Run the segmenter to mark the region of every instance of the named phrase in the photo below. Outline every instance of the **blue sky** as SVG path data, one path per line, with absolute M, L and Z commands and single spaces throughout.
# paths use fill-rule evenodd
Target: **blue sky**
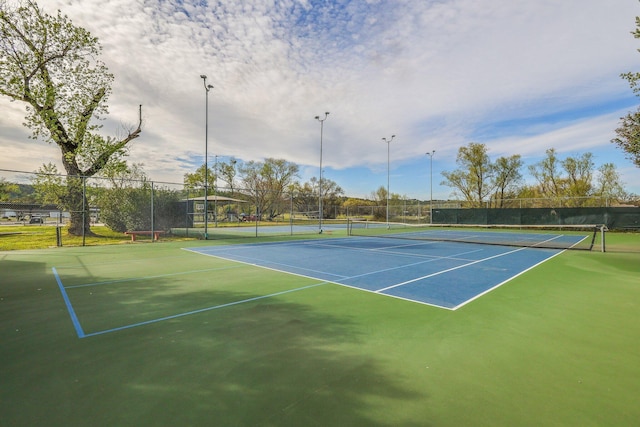
M 247 0 L 194 1 L 184 0 L 49 0 L 40 2 L 43 9 L 53 14 L 57 8 L 98 37 L 104 47 L 102 58 L 116 78 L 104 132 L 117 136 L 125 125 L 136 122 L 137 105 L 142 103 L 145 123 L 142 136 L 133 143 L 130 161 L 141 162 L 151 179 L 178 182 L 204 161 L 204 91 L 200 74 L 208 74 L 208 82 L 216 87 L 209 93 L 209 159 L 232 156 L 247 161 L 275 157 L 299 164 L 303 182 L 319 173 L 320 124 L 313 117 L 331 112 L 324 125 L 323 154 L 324 176 L 337 182 L 351 196 L 364 197 L 387 183 L 387 145 L 381 138 L 397 135 L 390 147 L 390 191 L 411 198 L 428 199 L 432 174 L 434 198 L 449 198 L 453 189 L 441 185 L 441 172 L 454 170 L 457 149 L 474 141 L 486 144 L 492 159 L 519 153 L 527 166 L 541 160 L 548 148 L 555 148 L 561 158 L 593 152 L 596 165 L 614 161 L 629 191 L 640 195 L 640 172 L 611 141 L 620 118 L 639 104 L 620 73 L 640 70 L 640 43 L 631 36 L 640 7 L 638 0 L 566 0 L 560 1 L 488 0 L 352 0 Z M 0 98 L 4 114 L 0 118 L 0 168 L 32 171 L 47 162 L 59 163 L 59 150 L 41 141 L 32 141 L 23 127 L 24 105 Z M 432 172 L 425 153 L 435 150 Z

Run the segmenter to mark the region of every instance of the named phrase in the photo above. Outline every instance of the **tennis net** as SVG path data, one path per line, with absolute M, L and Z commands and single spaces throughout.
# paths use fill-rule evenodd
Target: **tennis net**
M 403 239 L 458 242 L 507 246 L 564 249 L 592 250 L 598 241 L 601 252 L 605 252 L 605 236 L 606 226 L 602 225 L 473 225 L 447 224 L 414 224 L 357 220 L 349 220 L 347 233 L 351 236 L 384 237 Z

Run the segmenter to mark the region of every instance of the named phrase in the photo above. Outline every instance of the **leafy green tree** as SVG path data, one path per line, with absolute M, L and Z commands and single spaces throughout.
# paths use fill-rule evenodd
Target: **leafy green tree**
M 351 217 L 360 217 L 372 214 L 374 207 L 378 205 L 374 200 L 355 198 L 349 198 L 343 202 L 342 206 L 346 209 L 346 213 Z
M 371 199 L 375 201 L 378 206 L 386 206 L 388 198 L 387 194 L 388 195 L 386 187 L 382 186 L 381 185 L 378 189 L 371 193 Z
M 570 156 L 565 159 L 561 163 L 567 175 L 564 196 L 574 198 L 585 198 L 592 195 L 592 185 L 593 173 L 595 165 L 592 160 L 593 154 L 588 152 L 578 157 L 574 157 Z
M 319 205 L 318 192 L 318 179 L 312 176 L 309 181 L 303 184 L 298 183 L 294 185 L 294 202 L 296 210 L 305 212 L 316 211 Z M 341 205 L 341 198 L 344 193 L 343 189 L 335 182 L 324 177 L 322 181 L 323 213 L 323 218 L 335 218 L 335 207 Z
M 640 167 L 640 108 L 634 112 L 628 114 L 621 118 L 620 126 L 615 130 L 617 137 L 610 142 L 617 144 L 627 154 L 627 158 L 631 160 L 636 166 Z M 620 75 L 623 79 L 627 80 L 634 93 L 640 97 L 640 73 L 636 72 L 628 72 Z M 632 33 L 635 39 L 640 39 L 640 17 L 635 17 L 636 28 Z
M 640 167 L 640 109 L 621 118 L 620 126 L 615 131 L 617 137 L 611 140 L 612 142 L 618 145 L 626 154 L 627 158 L 633 162 L 638 167 Z
M 250 161 L 239 167 L 240 178 L 245 192 L 253 199 L 256 206 L 257 213 L 260 215 L 267 215 L 270 220 L 281 214 L 282 212 L 287 211 L 290 204 L 284 194 L 295 181 L 298 175 L 299 167 L 295 164 L 282 159 L 267 158 L 264 162 Z
M 546 151 L 547 156 L 539 162 L 529 166 L 530 173 L 538 180 L 538 188 L 542 197 L 552 200 L 555 205 L 559 205 L 561 199 L 567 199 L 562 203 L 578 206 L 589 202 L 588 198 L 593 195 L 593 178 L 594 166 L 592 153 L 585 153 L 578 157 L 568 156 L 563 160 L 558 157 L 555 149 L 551 148 Z
M 16 183 L 7 182 L 4 177 L 0 177 L 0 201 L 8 201 L 13 194 L 19 194 L 19 187 Z
M 614 163 L 605 163 L 598 168 L 598 174 L 596 188 L 596 194 L 602 198 L 609 199 L 616 202 L 625 201 L 631 197 L 625 190 L 620 178 L 620 176 Z
M 305 214 L 313 213 L 314 217 L 318 210 L 318 202 L 317 181 L 314 177 L 313 181 L 306 182 L 302 184 L 298 182 L 293 183 L 290 187 L 289 192 L 293 197 L 294 209 L 297 212 Z
M 225 182 L 230 192 L 230 195 L 233 195 L 235 186 L 235 178 L 237 174 L 238 160 L 232 157 L 228 162 L 217 162 L 217 171 L 218 179 Z
M 549 199 L 556 199 L 562 196 L 563 180 L 561 174 L 561 161 L 558 159 L 555 148 L 546 150 L 546 157 L 538 163 L 529 166 L 529 170 L 531 174 L 537 181 L 539 186 L 539 190 L 542 196 Z
M 323 211 L 323 218 L 336 218 L 336 209 L 334 208 L 341 206 L 342 198 L 344 194 L 344 190 L 334 181 L 323 177 L 322 182 Z M 315 185 L 316 177 L 311 177 L 311 185 Z
M 113 158 L 125 156 L 129 143 L 140 136 L 142 120 L 140 111 L 137 127 L 127 129 L 125 138 L 103 137 L 98 132 L 101 127 L 99 120 L 107 114 L 107 101 L 114 78 L 108 71 L 106 65 L 98 59 L 102 49 L 97 39 L 86 30 L 73 24 L 68 17 L 59 11 L 56 15 L 49 15 L 43 12 L 34 0 L 20 0 L 15 7 L 5 2 L 0 3 L 0 94 L 25 103 L 27 112 L 25 124 L 32 132 L 32 139 L 41 138 L 58 146 L 62 154 L 62 162 L 67 174 L 67 193 L 62 201 L 71 213 L 70 234 L 79 235 L 85 230 L 90 233 L 89 215 L 83 215 L 83 207 L 87 206 L 80 177 L 94 176 Z
M 629 82 L 631 88 L 636 95 L 640 95 L 640 73 L 636 72 L 628 72 L 623 74 L 622 72 L 621 77 Z M 636 39 L 640 39 L 640 17 L 636 16 L 635 21 L 636 25 L 636 29 L 631 33 Z
M 109 185 L 105 188 L 96 189 L 97 195 L 97 205 L 100 210 L 100 218 L 108 227 L 115 231 L 121 232 L 146 229 L 145 225 L 151 222 L 145 219 L 150 216 L 150 183 L 140 163 L 124 167 L 109 167 L 102 171 L 101 175 L 105 178 Z
M 517 195 L 518 203 L 515 207 L 531 208 L 540 207 L 548 207 L 544 202 L 546 200 L 542 194 L 541 194 L 539 186 L 534 184 L 525 184 L 518 189 Z
M 520 155 L 515 155 L 508 157 L 499 157 L 494 164 L 494 181 L 493 186 L 495 190 L 492 197 L 495 207 L 501 208 L 505 207 L 505 200 L 516 197 L 522 179 L 522 175 L 520 171 L 523 166 L 523 162 Z
M 110 185 L 106 188 L 93 189 L 97 193 L 96 202 L 99 208 L 101 220 L 110 228 L 115 231 L 122 232 L 133 230 L 150 230 L 152 226 L 156 230 L 167 230 L 175 225 L 184 225 L 184 212 L 179 205 L 180 193 L 161 187 L 154 186 L 148 179 L 140 164 L 134 164 L 130 166 L 121 164 L 116 167 L 109 167 L 101 173 Z
M 388 194 L 386 186 L 381 186 L 376 190 L 371 193 L 371 199 L 375 201 L 376 208 L 373 212 L 373 218 L 376 220 L 382 220 L 386 218 L 386 207 L 388 203 Z
M 495 169 L 487 153 L 487 149 L 486 145 L 479 143 L 469 143 L 471 144 L 459 148 L 456 162 L 460 168 L 452 172 L 445 171 L 441 172 L 445 179 L 441 184 L 454 188 L 456 192 L 460 192 L 466 201 L 473 207 L 482 207 L 485 200 L 493 191 L 492 181 L 494 177 Z
M 188 191 L 202 193 L 200 194 L 204 195 L 205 180 L 205 165 L 203 164 L 193 173 L 185 173 L 183 182 L 185 186 Z M 206 178 L 208 182 L 207 183 L 209 187 L 208 194 L 212 194 L 213 185 L 215 178 L 215 174 L 212 168 L 208 168 L 208 173 Z
M 37 201 L 42 204 L 47 204 L 59 206 L 62 206 L 64 197 L 66 190 L 63 180 L 62 175 L 59 173 L 56 165 L 50 162 L 41 166 L 36 173 L 36 176 L 31 180 L 35 191 L 35 197 Z

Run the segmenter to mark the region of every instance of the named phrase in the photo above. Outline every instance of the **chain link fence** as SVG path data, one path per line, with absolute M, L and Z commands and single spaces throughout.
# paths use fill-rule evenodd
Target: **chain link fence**
M 388 203 L 363 200 L 361 205 L 344 203 L 343 199 L 323 199 L 321 216 L 317 194 L 300 194 L 263 188 L 232 188 L 212 186 L 205 192 L 203 188 L 188 188 L 185 184 L 116 177 L 87 177 L 25 172 L 0 169 L 0 249 L 7 249 L 8 235 L 26 242 L 41 241 L 46 246 L 105 244 L 111 241 L 148 240 L 167 238 L 188 238 L 211 239 L 320 233 L 344 230 L 349 219 L 425 224 L 432 223 L 471 223 L 539 224 L 548 221 L 586 221 L 592 223 L 617 224 L 626 229 L 636 229 L 640 223 L 638 207 L 611 207 L 611 200 L 595 198 L 520 199 L 503 200 L 501 209 L 489 203 L 479 206 L 459 201 L 426 201 L 394 199 Z
M 0 236 L 17 236 L 29 247 L 28 242 L 42 242 L 37 247 L 52 246 L 103 244 L 112 241 L 137 241 L 170 238 L 191 238 L 208 239 L 267 236 L 316 233 L 346 228 L 346 219 L 335 219 L 338 211 L 334 204 L 325 202 L 320 216 L 317 197 L 264 189 L 212 187 L 205 193 L 204 188 L 189 188 L 185 184 L 116 177 L 88 177 L 0 170 Z M 0 250 L 8 249 L 7 238 L 0 241 Z

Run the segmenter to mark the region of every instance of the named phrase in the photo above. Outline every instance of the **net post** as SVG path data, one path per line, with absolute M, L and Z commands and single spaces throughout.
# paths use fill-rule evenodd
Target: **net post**
M 606 231 L 608 231 L 608 228 L 604 224 L 600 226 L 601 238 L 601 252 L 606 252 L 605 235 Z
M 593 250 L 593 247 L 596 241 L 596 237 L 598 233 L 598 227 L 599 226 L 595 225 L 593 227 L 593 234 L 591 240 L 590 245 L 588 250 L 591 251 Z

